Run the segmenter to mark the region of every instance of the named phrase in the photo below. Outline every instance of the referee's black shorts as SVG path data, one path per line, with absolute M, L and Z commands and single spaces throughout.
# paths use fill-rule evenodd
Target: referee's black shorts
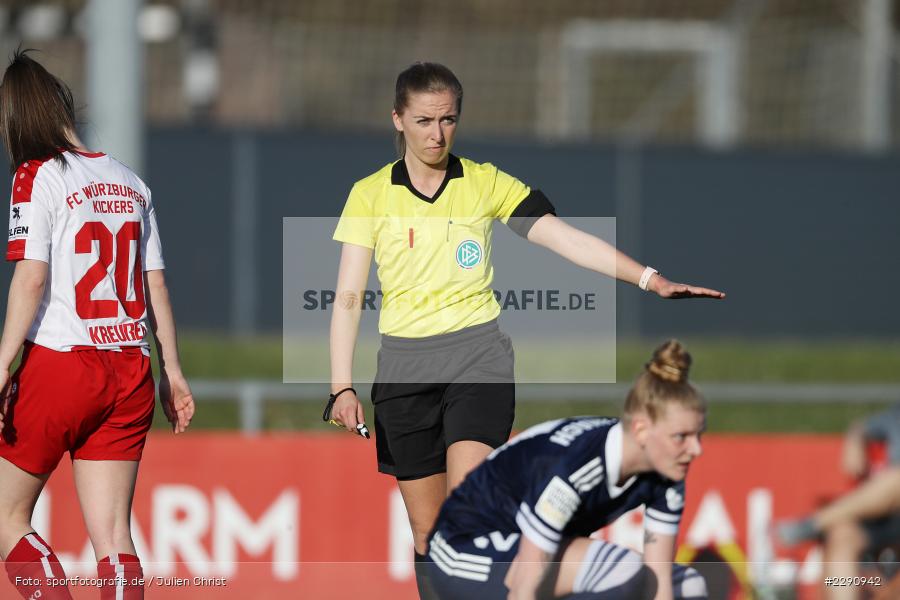
M 499 329 L 496 319 L 455 332 L 424 338 L 403 338 L 383 335 L 375 381 L 372 387 L 377 455 L 379 471 L 403 480 L 418 479 L 446 471 L 446 450 L 455 442 L 468 440 L 481 442 L 495 449 L 507 441 L 513 424 L 515 403 L 514 358 L 511 340 Z

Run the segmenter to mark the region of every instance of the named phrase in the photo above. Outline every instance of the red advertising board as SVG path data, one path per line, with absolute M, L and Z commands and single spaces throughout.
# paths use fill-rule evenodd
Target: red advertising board
M 283 598 L 395 600 L 416 598 L 409 527 L 394 479 L 376 473 L 373 443 L 346 434 L 285 434 L 246 438 L 238 433 L 191 433 L 178 437 L 154 433 L 146 447 L 133 508 L 135 541 L 144 564 L 147 598 L 208 598 L 227 599 Z M 681 558 L 691 558 L 694 548 L 717 545 L 739 574 L 781 586 L 798 581 L 812 598 L 821 583 L 821 567 L 816 548 L 809 546 L 790 552 L 772 545 L 768 531 L 774 519 L 804 514 L 850 485 L 838 472 L 840 438 L 819 436 L 709 436 L 705 439 L 704 452 L 689 474 L 687 505 L 681 532 Z M 34 526 L 53 546 L 70 576 L 80 581 L 73 589 L 76 598 L 98 598 L 89 578 L 96 577 L 96 563 L 80 516 L 69 464 L 62 464 L 51 480 L 36 510 Z M 609 539 L 639 548 L 641 537 L 640 514 L 631 514 L 600 534 Z M 5 580 L 0 585 L 1 597 L 18 598 Z

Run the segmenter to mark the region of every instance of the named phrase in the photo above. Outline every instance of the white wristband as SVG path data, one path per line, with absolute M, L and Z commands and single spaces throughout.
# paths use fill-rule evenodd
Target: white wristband
M 653 274 L 658 274 L 658 271 L 648 265 L 644 270 L 640 278 L 638 285 L 641 290 L 647 291 L 649 281 Z

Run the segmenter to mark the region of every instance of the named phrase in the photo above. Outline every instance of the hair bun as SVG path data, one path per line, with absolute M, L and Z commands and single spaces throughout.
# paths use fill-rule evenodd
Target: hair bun
M 646 364 L 646 369 L 651 373 L 664 381 L 678 383 L 687 381 L 692 360 L 690 355 L 682 345 L 676 340 L 669 340 L 656 349 L 650 362 Z

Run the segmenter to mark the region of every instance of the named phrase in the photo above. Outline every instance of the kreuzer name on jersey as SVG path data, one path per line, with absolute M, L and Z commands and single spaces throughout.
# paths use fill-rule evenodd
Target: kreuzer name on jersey
M 133 342 L 143 340 L 145 333 L 145 326 L 140 321 L 132 321 L 123 324 L 102 326 L 104 325 L 88 327 L 88 332 L 93 343 L 97 345 L 104 345 L 115 344 L 125 342 Z
M 95 213 L 134 213 L 134 206 L 130 200 L 139 203 L 141 207 L 146 208 L 146 199 L 138 192 L 129 186 L 123 184 L 90 182 L 91 184 L 82 188 L 80 192 L 74 192 L 65 199 L 70 211 L 90 200 L 92 208 Z M 118 196 L 129 200 L 110 200 L 99 199 L 100 196 Z

